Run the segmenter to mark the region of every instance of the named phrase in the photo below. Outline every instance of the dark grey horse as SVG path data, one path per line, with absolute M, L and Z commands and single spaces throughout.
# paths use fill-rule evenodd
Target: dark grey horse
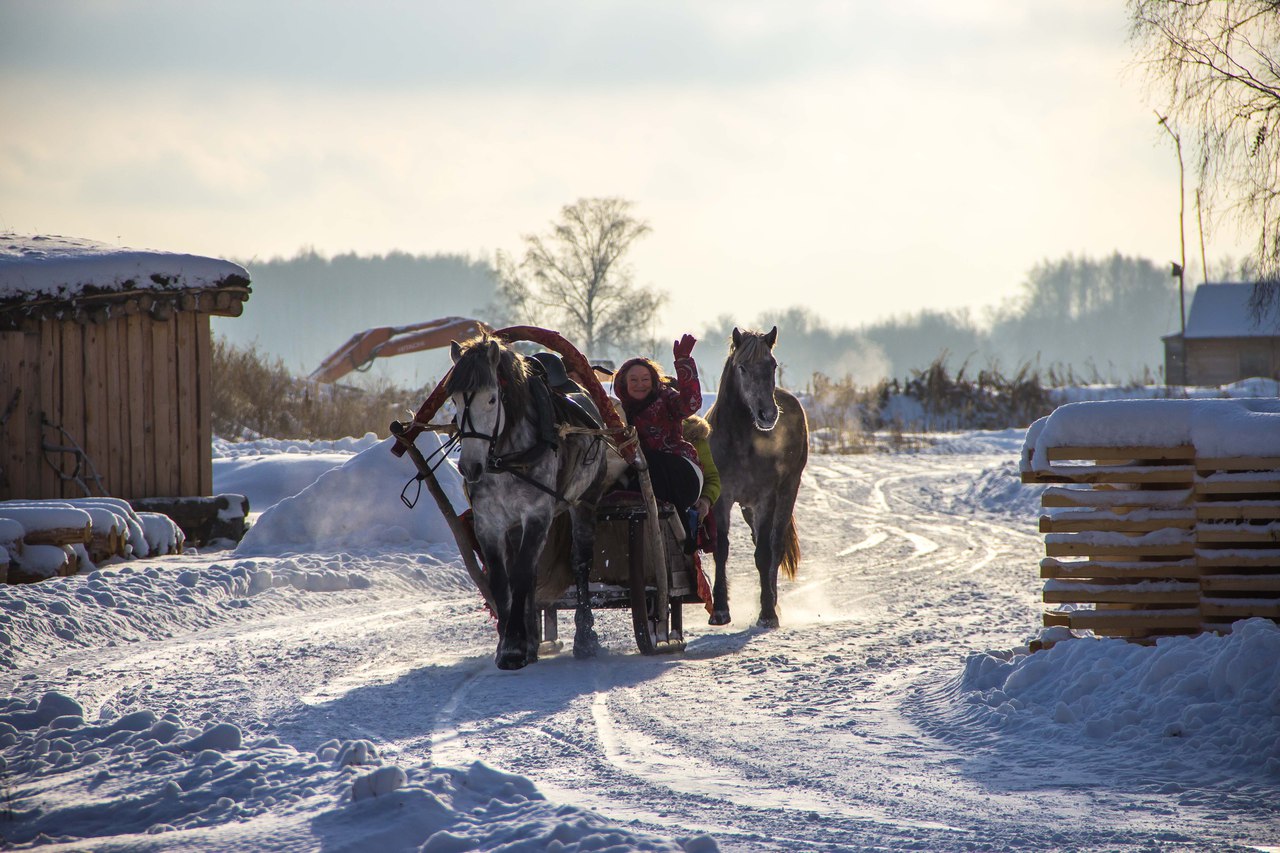
M 575 434 L 559 438 L 551 427 L 548 391 L 531 374 L 523 358 L 496 337 L 482 336 L 464 344 L 452 343 L 453 368 L 445 388 L 454 402 L 460 438 L 459 470 L 464 479 L 473 514 L 475 532 L 497 610 L 499 640 L 495 658 L 498 668 L 519 669 L 537 660 L 539 644 L 535 595 L 537 565 L 554 516 L 568 511 L 572 529 L 571 559 L 578 591 L 574 656 L 592 657 L 598 648 L 587 587 L 594 546 L 595 506 L 606 483 L 606 458 L 600 437 Z
M 707 417 L 711 425 L 710 445 L 721 477 L 722 493 L 714 508 L 718 531 L 714 554 L 716 568 L 710 624 L 730 623 L 726 569 L 729 547 L 728 534 L 732 505 L 739 504 L 755 543 L 755 562 L 761 585 L 759 626 L 778 627 L 777 584 L 779 567 L 793 579 L 801 556 L 792 512 L 808 454 L 808 428 L 806 415 L 795 395 L 776 386 L 776 361 L 772 352 L 778 333 L 776 325 L 769 333 L 733 329 L 731 345 L 720 380 L 716 400 Z

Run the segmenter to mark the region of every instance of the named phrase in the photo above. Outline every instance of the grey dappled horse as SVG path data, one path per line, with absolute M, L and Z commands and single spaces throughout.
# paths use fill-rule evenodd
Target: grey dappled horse
M 548 431 L 549 400 L 539 378 L 532 376 L 523 358 L 497 338 L 484 336 L 450 347 L 454 365 L 446 386 L 455 407 L 460 441 L 459 470 L 464 479 L 473 514 L 475 532 L 497 610 L 499 642 L 494 660 L 500 669 L 519 669 L 537 660 L 539 640 L 535 594 L 537 565 L 554 516 L 568 511 L 572 530 L 571 560 L 578 592 L 574 657 L 590 657 L 599 649 L 586 587 L 594 549 L 595 507 L 606 482 L 606 457 L 601 437 L 575 434 L 558 439 Z
M 722 491 L 714 510 L 718 529 L 714 555 L 716 568 L 710 624 L 730 623 L 726 569 L 730 512 L 735 502 L 740 505 L 755 545 L 755 562 L 761 582 L 759 626 L 778 627 L 777 582 L 779 567 L 793 579 L 801 556 L 792 512 L 808 454 L 808 427 L 805 413 L 795 395 L 776 386 L 776 361 L 772 352 L 778 333 L 776 325 L 768 334 L 735 328 L 714 404 L 706 417 L 711 425 L 710 446 L 721 477 Z

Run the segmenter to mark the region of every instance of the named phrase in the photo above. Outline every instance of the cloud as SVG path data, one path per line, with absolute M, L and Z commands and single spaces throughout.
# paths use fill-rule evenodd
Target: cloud
M 1047 35 L 1074 52 L 1081 34 L 1120 29 L 1123 18 L 1110 3 L 1095 2 L 1031 12 L 1004 2 L 778 3 L 767 0 L 706 0 L 702 2 L 583 2 L 577 0 L 513 3 L 496 0 L 390 0 L 357 5 L 341 0 L 224 0 L 215 4 L 172 3 L 165 0 L 49 0 L 0 4 L 0 70 L 127 79 L 206 77 L 309 88 L 455 91 L 465 89 L 588 91 L 624 87 L 701 86 L 731 88 L 789 80 L 832 71 L 890 65 L 911 68 L 957 67 L 1020 41 L 1044 51 Z

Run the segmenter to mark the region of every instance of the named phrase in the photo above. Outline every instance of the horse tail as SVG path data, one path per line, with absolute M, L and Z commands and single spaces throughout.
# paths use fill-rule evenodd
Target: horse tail
M 784 535 L 783 552 L 779 567 L 786 575 L 788 579 L 795 580 L 801 557 L 800 545 L 796 529 L 794 514 L 788 521 Z

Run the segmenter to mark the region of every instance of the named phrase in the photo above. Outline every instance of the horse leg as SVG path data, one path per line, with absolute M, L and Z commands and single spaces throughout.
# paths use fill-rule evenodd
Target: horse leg
M 512 529 L 514 556 L 509 577 L 510 593 L 510 612 L 500 644 L 497 664 L 500 669 L 519 669 L 537 660 L 537 610 L 534 596 L 536 576 L 536 566 L 549 526 L 547 519 L 534 517 L 526 518 L 522 529 Z
M 729 624 L 731 620 L 728 598 L 727 563 L 729 547 L 729 534 L 730 512 L 732 505 L 732 498 L 723 494 L 713 507 L 716 519 L 717 533 L 714 549 L 715 575 L 712 592 L 712 611 L 709 618 L 709 625 L 722 625 Z
M 777 505 L 771 501 L 769 505 L 756 507 L 752 519 L 755 532 L 755 562 L 760 580 L 760 612 L 757 622 L 760 627 L 775 628 L 779 626 L 777 607 L 777 573 L 782 554 L 783 538 L 777 524 Z
M 577 594 L 577 605 L 575 609 L 575 632 L 573 652 L 575 658 L 583 659 L 594 657 L 600 648 L 599 638 L 594 628 L 594 617 L 590 604 L 589 577 L 594 555 L 595 505 L 579 504 L 571 509 L 570 514 L 572 525 L 572 544 L 571 555 Z
M 508 577 L 505 542 L 505 535 L 497 543 L 485 535 L 485 531 L 477 524 L 477 532 L 482 558 L 485 564 L 496 611 L 498 644 L 495 654 L 495 663 L 501 668 L 507 655 L 506 651 L 508 630 L 512 614 L 511 586 Z
M 757 544 L 757 537 L 754 518 L 754 511 L 752 507 L 744 505 L 740 507 L 742 515 L 748 527 L 750 533 L 753 546 Z

